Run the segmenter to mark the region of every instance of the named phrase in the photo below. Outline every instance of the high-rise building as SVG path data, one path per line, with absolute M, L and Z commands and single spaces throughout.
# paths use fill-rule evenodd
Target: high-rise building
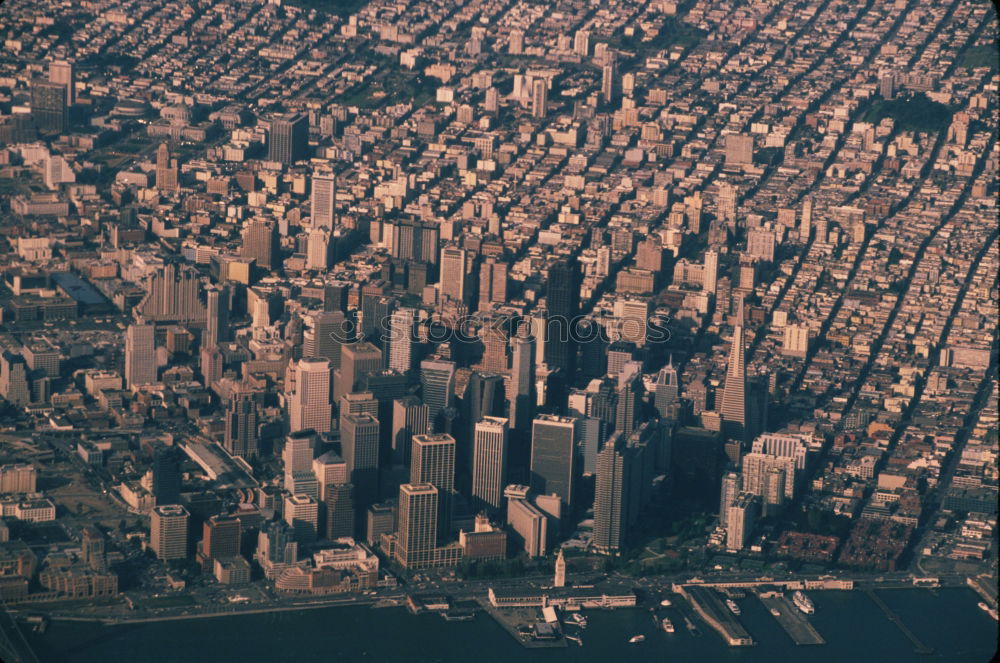
M 268 160 L 290 165 L 306 157 L 308 148 L 308 118 L 301 114 L 287 114 L 272 121 L 268 143 Z
M 456 441 L 450 434 L 429 434 L 425 435 L 415 435 L 412 440 L 412 452 L 410 470 L 410 484 L 432 484 L 438 489 L 438 512 L 437 521 L 442 539 L 446 535 L 451 525 L 455 479 Z
M 536 343 L 534 337 L 517 335 L 511 339 L 512 351 L 512 361 L 510 386 L 511 392 L 508 396 L 510 427 L 515 430 L 526 430 L 534 415 L 535 393 L 535 359 Z
M 406 396 L 393 401 L 392 434 L 392 462 L 394 466 L 400 466 L 409 467 L 411 458 L 412 438 L 416 435 L 422 435 L 430 432 L 429 413 L 429 407 L 418 398 L 414 396 Z
M 722 478 L 719 514 L 720 527 L 727 528 L 729 508 L 739 493 L 741 481 L 739 473 L 730 471 Z
M 533 491 L 540 494 L 557 494 L 565 505 L 573 505 L 579 468 L 578 454 L 576 447 L 576 437 L 577 418 L 552 415 L 541 415 L 533 421 L 530 469 L 530 484 Z
M 616 390 L 617 400 L 615 416 L 615 430 L 623 432 L 627 435 L 637 428 L 641 422 L 641 410 L 643 387 L 641 368 L 641 362 L 628 362 L 618 377 L 618 385 Z
M 335 397 L 338 401 L 342 395 L 354 391 L 360 387 L 362 378 L 367 373 L 381 370 L 383 366 L 383 358 L 382 351 L 370 342 L 343 344 L 341 350 L 340 375 L 336 387 Z
M 153 325 L 145 324 L 130 324 L 126 331 L 125 346 L 125 376 L 126 386 L 130 389 L 143 385 L 154 384 L 157 380 L 157 372 L 155 350 L 155 329 Z
M 507 279 L 508 267 L 506 262 L 491 256 L 484 261 L 480 268 L 479 309 L 487 309 L 490 303 L 505 303 L 507 299 Z
M 353 484 L 333 484 L 325 487 L 325 525 L 324 530 L 326 538 L 333 539 L 344 537 L 353 537 L 355 530 L 356 510 L 353 499 Z
M 209 288 L 206 292 L 206 327 L 203 337 L 202 346 L 209 347 L 217 346 L 221 342 L 228 340 L 229 324 L 229 290 L 227 286 Z
M 507 523 L 514 531 L 518 538 L 522 540 L 524 549 L 529 557 L 536 557 L 546 555 L 549 516 L 526 499 L 521 497 L 514 497 L 505 489 L 507 499 Z M 526 491 L 527 487 L 518 487 L 513 488 L 522 488 Z
M 180 502 L 180 494 L 182 482 L 181 465 L 183 454 L 176 445 L 157 445 L 152 454 L 152 482 L 151 491 L 158 505 L 165 505 L 176 504 Z
M 727 520 L 727 533 L 726 546 L 728 551 L 739 551 L 745 547 L 753 530 L 760 508 L 760 498 L 756 495 L 743 492 L 739 494 L 728 507 Z
M 147 283 L 147 293 L 136 309 L 144 320 L 154 322 L 201 323 L 207 321 L 207 309 L 200 301 L 201 277 L 197 270 L 190 266 L 167 263 L 162 269 L 153 273 Z
M 432 430 L 437 430 L 439 415 L 443 410 L 452 406 L 454 389 L 456 366 L 454 362 L 437 358 L 428 358 L 421 362 L 421 375 L 422 399 L 428 407 L 428 418 Z
M 389 350 L 389 368 L 405 374 L 409 372 L 413 366 L 414 327 L 416 322 L 416 312 L 414 308 L 402 307 L 393 312 L 390 319 L 389 329 L 390 333 L 388 340 Z
M 29 387 L 27 365 L 22 355 L 7 351 L 3 351 L 0 355 L 0 396 L 16 406 L 22 407 L 28 405 L 31 400 L 30 385 Z
M 446 246 L 441 250 L 440 271 L 440 291 L 441 297 L 460 302 L 467 303 L 468 258 L 465 249 L 453 246 Z
M 510 30 L 510 32 L 508 52 L 513 55 L 520 55 L 523 53 L 524 43 L 524 33 L 521 29 Z
M 532 116 L 537 119 L 545 119 L 547 110 L 548 84 L 546 80 L 542 78 L 533 79 L 532 88 Z
M 310 270 L 321 271 L 328 269 L 331 265 L 332 255 L 331 249 L 333 244 L 330 232 L 323 228 L 314 228 L 309 233 L 307 238 L 306 257 L 306 268 Z
M 329 360 L 318 357 L 307 357 L 298 361 L 295 367 L 295 385 L 289 401 L 289 429 L 293 432 L 309 429 L 322 433 L 330 431 L 332 418 L 331 389 L 331 372 Z
M 221 515 L 216 515 L 211 517 L 203 523 L 203 536 L 198 545 L 197 559 L 205 571 L 212 569 L 214 560 L 230 557 L 234 557 L 240 555 L 241 521 L 237 517 Z
M 279 253 L 278 230 L 276 225 L 272 220 L 261 218 L 250 219 L 245 225 L 242 234 L 242 246 L 241 253 L 242 257 L 253 259 L 257 266 L 269 270 L 279 268 Z
M 605 62 L 602 68 L 601 97 L 606 104 L 611 104 L 617 97 L 617 65 L 614 52 L 607 52 Z
M 65 86 L 66 90 L 66 103 L 71 106 L 75 103 L 75 75 L 73 62 L 64 61 L 54 61 L 49 64 L 48 75 L 49 82 Z
M 258 415 L 257 404 L 254 393 L 247 391 L 237 391 L 231 395 L 226 411 L 224 445 L 227 451 L 232 455 L 246 458 L 259 455 Z
M 472 497 L 479 507 L 498 511 L 502 505 L 503 490 L 506 485 L 506 478 L 509 436 L 508 420 L 500 417 L 485 417 L 475 424 L 473 442 Z
M 735 329 L 734 327 L 726 377 L 721 404 L 719 409 L 723 424 L 723 433 L 731 439 L 743 441 L 746 436 L 748 422 L 747 411 L 747 381 L 746 377 L 743 308 L 742 297 L 739 303 Z
M 714 250 L 707 250 L 704 257 L 703 282 L 703 288 L 704 292 L 714 295 L 716 294 L 718 278 L 718 252 Z
M 342 453 L 349 475 L 350 481 L 355 487 L 355 508 L 363 511 L 376 501 L 378 489 L 380 425 L 378 420 L 369 413 L 348 415 L 343 418 L 341 432 L 341 443 Z
M 161 191 L 166 192 L 172 192 L 177 190 L 179 186 L 179 167 L 176 159 L 172 159 L 166 142 L 164 142 L 157 148 L 155 173 L 156 177 L 156 188 Z
M 659 372 L 655 384 L 655 405 L 662 418 L 669 418 L 668 410 L 669 406 L 680 398 L 680 386 L 678 373 L 672 362 L 672 355 L 668 363 Z
M 106 546 L 106 538 L 100 530 L 90 524 L 82 528 L 81 537 L 81 559 L 85 565 L 94 570 L 99 571 L 103 571 L 107 569 Z
M 187 558 L 189 513 L 183 506 L 175 504 L 155 507 L 151 513 L 150 546 L 159 559 L 166 561 Z
M 330 362 L 331 368 L 336 369 L 341 368 L 341 349 L 343 345 L 351 340 L 350 336 L 353 326 L 340 310 L 318 312 L 307 320 L 312 323 L 304 333 L 303 340 L 303 356 L 325 358 Z
M 800 223 L 799 234 L 800 241 L 807 241 L 812 231 L 813 199 L 808 196 L 803 199 L 801 221 Z
M 779 513 L 784 503 L 786 496 L 786 487 L 788 480 L 787 470 L 779 467 L 770 467 L 765 473 L 763 497 L 762 502 L 762 516 L 773 516 Z
M 585 30 L 578 30 L 574 37 L 573 52 L 585 58 L 589 55 L 590 36 L 590 32 Z
M 553 367 L 560 369 L 566 377 L 566 383 L 572 383 L 575 371 L 576 355 L 576 341 L 573 329 L 579 311 L 580 279 L 577 261 L 561 260 L 551 266 L 548 273 L 547 294 L 548 323 L 546 329 L 545 361 Z
M 735 222 L 737 213 L 738 195 L 738 191 L 736 187 L 731 184 L 723 182 L 718 188 L 717 215 L 724 221 Z
M 604 447 L 597 455 L 597 468 L 595 486 L 593 543 L 594 551 L 602 554 L 619 555 L 624 547 L 630 521 L 630 508 L 636 507 L 631 500 L 631 484 L 639 478 L 633 476 L 635 468 L 634 455 L 627 445 L 625 435 L 618 433 L 607 441 Z
M 31 87 L 31 114 L 37 128 L 44 133 L 62 134 L 68 129 L 68 117 L 67 88 L 65 84 L 40 80 L 33 80 Z
M 283 508 L 283 518 L 294 530 L 296 543 L 304 544 L 312 543 L 316 540 L 318 528 L 318 501 L 311 496 L 303 494 L 292 494 L 285 497 Z
M 336 224 L 336 176 L 332 173 L 317 173 L 312 176 L 311 189 L 311 215 L 313 228 L 317 229 L 321 228 L 331 232 Z
M 437 545 L 438 525 L 437 519 L 438 511 L 438 489 L 430 483 L 400 485 L 399 500 L 398 537 L 396 558 L 404 568 L 426 566 L 433 562 L 435 549 Z

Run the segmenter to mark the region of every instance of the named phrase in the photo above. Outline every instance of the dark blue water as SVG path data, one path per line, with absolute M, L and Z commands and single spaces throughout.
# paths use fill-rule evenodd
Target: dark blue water
M 343 659 L 355 662 L 404 663 L 495 663 L 595 661 L 618 663 L 629 661 L 677 661 L 759 663 L 807 662 L 812 663 L 876 662 L 976 663 L 989 661 L 996 650 L 997 623 L 977 606 L 978 596 L 968 589 L 886 590 L 878 593 L 934 654 L 917 656 L 910 643 L 864 592 L 816 591 L 810 593 L 818 611 L 809 618 L 828 644 L 797 648 L 757 598 L 741 599 L 742 621 L 759 645 L 749 648 L 728 648 L 713 630 L 702 624 L 702 638 L 690 636 L 675 610 L 667 609 L 678 629 L 670 636 L 655 627 L 648 610 L 588 611 L 590 625 L 583 633 L 584 648 L 526 650 L 484 613 L 471 622 L 447 622 L 435 615 L 412 616 L 403 609 L 335 608 L 110 627 L 79 623 L 54 622 L 44 636 L 31 636 L 37 652 L 44 663 L 99 663 L 137 661 L 145 663 L 248 662 L 258 661 L 308 663 Z M 648 638 L 641 644 L 628 644 L 627 639 L 640 632 Z

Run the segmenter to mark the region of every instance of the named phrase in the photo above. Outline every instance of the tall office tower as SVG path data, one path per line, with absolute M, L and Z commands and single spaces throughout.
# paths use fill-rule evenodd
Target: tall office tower
M 631 503 L 632 483 L 640 478 L 633 475 L 635 470 L 634 453 L 626 444 L 626 437 L 619 433 L 610 438 L 597 456 L 595 486 L 593 539 L 593 551 L 603 554 L 614 555 L 620 554 L 624 546 L 630 520 L 629 507 L 638 506 Z
M 795 469 L 801 471 L 805 470 L 812 437 L 808 434 L 794 433 L 765 433 L 755 438 L 752 445 L 752 451 L 776 456 L 793 458 Z
M 509 438 L 508 420 L 500 417 L 485 417 L 475 424 L 473 446 L 472 497 L 478 508 L 483 508 L 495 511 L 501 509 L 503 492 L 506 485 L 506 476 Z
M 303 357 L 319 357 L 329 360 L 330 364 L 333 369 L 341 368 L 341 358 L 342 346 L 351 340 L 350 335 L 354 326 L 347 319 L 343 312 L 339 310 L 318 312 L 310 317 L 311 326 L 304 332 Z
M 329 232 L 323 228 L 315 228 L 309 232 L 307 239 L 306 264 L 306 268 L 310 270 L 323 271 L 329 268 L 331 264 L 331 237 Z
M 726 548 L 730 551 L 738 551 L 745 547 L 754 528 L 759 511 L 760 503 L 760 498 L 756 495 L 743 492 L 739 494 L 728 507 L 727 516 L 727 531 Z
M 278 230 L 276 224 L 271 220 L 260 218 L 250 219 L 245 225 L 242 234 L 241 257 L 253 259 L 259 267 L 269 270 L 279 267 L 279 251 Z
M 323 530 L 327 539 L 334 539 L 344 537 L 353 537 L 355 532 L 356 510 L 353 499 L 353 484 L 329 484 L 324 491 L 325 521 Z
M 422 361 L 420 366 L 421 374 L 422 398 L 424 402 L 428 407 L 428 420 L 432 430 L 439 430 L 439 417 L 443 409 L 452 407 L 455 379 L 456 364 L 452 361 L 436 358 L 429 358 Z
M 758 261 L 750 255 L 742 254 L 739 260 L 739 283 L 737 289 L 745 293 L 750 293 L 756 288 L 758 271 Z
M 274 577 L 272 570 L 274 566 L 278 566 L 278 572 L 286 566 L 295 564 L 298 558 L 298 545 L 294 539 L 294 531 L 284 520 L 275 520 L 262 524 L 258 538 L 258 546 L 254 556 L 260 563 L 269 579 Z
M 747 385 L 745 361 L 745 349 L 743 321 L 743 300 L 740 298 L 736 323 L 733 334 L 726 377 L 721 404 L 719 409 L 723 423 L 723 432 L 730 439 L 745 441 L 748 421 L 747 412 Z
M 67 61 L 54 61 L 49 64 L 48 75 L 48 79 L 50 83 L 60 84 L 66 87 L 66 103 L 71 106 L 75 103 L 75 74 L 73 64 Z
M 411 458 L 411 443 L 414 435 L 422 435 L 430 432 L 429 407 L 418 398 L 414 396 L 407 396 L 393 401 L 392 434 L 392 462 L 394 466 L 400 466 L 409 467 Z
M 608 359 L 607 352 L 609 345 L 609 341 L 605 327 L 592 318 L 588 317 L 581 320 L 576 327 L 576 334 L 580 347 L 580 364 L 579 373 L 581 378 L 588 379 L 595 379 L 604 376 L 608 370 Z
M 317 173 L 313 175 L 311 185 L 311 208 L 312 228 L 317 229 L 321 228 L 331 232 L 336 224 L 336 177 L 334 173 L 329 173 Z
M 467 302 L 467 281 L 468 263 L 467 254 L 464 248 L 446 246 L 441 250 L 440 271 L 440 293 L 442 298 L 448 298 L 460 302 Z
M 308 148 L 308 118 L 302 114 L 287 114 L 272 121 L 268 143 L 268 160 L 290 165 L 306 157 Z
M 490 303 L 497 303 L 504 304 L 507 300 L 507 284 L 508 266 L 506 262 L 491 256 L 486 259 L 480 268 L 479 291 L 479 309 L 486 309 Z
M 714 250 L 707 250 L 704 257 L 703 282 L 703 291 L 714 296 L 716 294 L 718 278 L 718 252 Z
M 895 98 L 895 89 L 896 81 L 894 73 L 890 72 L 880 72 L 879 87 L 879 93 L 884 99 L 891 100 Z
M 150 546 L 158 558 L 164 561 L 187 558 L 189 513 L 183 506 L 177 505 L 156 506 L 151 513 Z
M 735 222 L 737 213 L 738 191 L 734 185 L 727 183 L 721 183 L 718 188 L 717 215 L 721 220 L 729 222 Z
M 459 467 L 466 473 L 470 472 L 472 467 L 471 441 L 473 437 L 475 424 L 484 417 L 491 416 L 503 416 L 505 400 L 503 375 L 479 371 L 475 371 L 471 376 L 462 399 L 463 415 L 466 425 L 461 434 L 462 445 L 459 451 Z
M 793 457 L 775 455 L 753 450 L 742 457 L 742 491 L 761 496 L 767 496 L 767 481 L 768 473 L 773 469 L 780 469 L 784 474 L 782 486 L 784 496 L 790 499 L 794 499 L 796 472 L 795 461 Z
M 207 315 L 206 307 L 201 303 L 200 296 L 201 285 L 199 272 L 190 266 L 168 263 L 163 266 L 162 270 L 153 273 L 148 282 L 147 293 L 138 306 L 137 309 L 142 318 L 149 321 L 164 322 L 195 323 L 205 322 Z
M 319 488 L 318 492 L 321 496 L 325 495 L 329 486 L 349 484 L 349 477 L 346 462 L 340 455 L 333 451 L 329 451 L 312 460 L 312 472 L 316 479 Z
M 809 329 L 807 325 L 788 324 L 784 327 L 783 334 L 783 342 L 781 352 L 782 355 L 800 358 L 806 358 L 809 347 Z
M 81 559 L 84 564 L 91 569 L 98 571 L 103 571 L 107 569 L 106 546 L 106 538 L 100 530 L 91 525 L 87 525 L 82 528 L 81 537 Z
M 126 386 L 130 389 L 143 385 L 157 383 L 157 372 L 154 340 L 155 326 L 147 324 L 132 324 L 127 328 L 125 342 L 125 376 Z
M 397 300 L 390 296 L 372 295 L 363 292 L 361 302 L 361 332 L 363 337 L 380 345 L 385 345 L 384 341 L 389 334 L 390 317 L 397 304 Z
M 514 55 L 520 55 L 523 53 L 524 41 L 524 31 L 517 29 L 510 31 L 508 53 Z
M 286 437 L 282 457 L 284 469 L 285 488 L 289 489 L 296 480 L 306 475 L 312 475 L 312 470 L 315 440 L 314 432 L 307 430 L 290 433 Z
M 762 505 L 762 513 L 765 517 L 777 515 L 780 512 L 785 500 L 788 477 L 786 469 L 778 467 L 771 467 L 766 470 L 764 481 L 764 487 Z
M 156 153 L 156 164 L 155 168 L 156 184 L 156 188 L 161 191 L 168 192 L 172 192 L 177 190 L 179 186 L 179 170 L 176 158 L 172 159 L 166 142 L 162 142 L 158 147 Z
M 546 117 L 547 109 L 548 85 L 545 79 L 539 78 L 532 81 L 532 116 L 537 119 L 543 119 Z
M 486 89 L 484 107 L 487 112 L 492 113 L 498 112 L 499 104 L 499 94 L 496 87 L 492 86 Z
M 437 522 L 438 506 L 438 490 L 434 485 L 427 483 L 405 484 L 400 486 L 399 499 L 398 536 L 396 556 L 398 562 L 405 568 L 426 566 L 432 563 L 436 546 L 439 527 Z
M 617 376 L 624 370 L 626 363 L 633 361 L 636 355 L 636 345 L 633 341 L 617 340 L 609 346 L 607 353 L 607 374 L 613 376 Z
M 752 136 L 737 134 L 728 134 L 725 140 L 725 163 L 727 166 L 734 165 L 751 165 L 753 162 L 753 155 L 754 141 Z
M 68 127 L 67 87 L 63 84 L 39 80 L 33 80 L 31 86 L 31 114 L 37 128 L 44 133 L 64 133 Z
M 339 415 L 339 419 L 341 426 L 345 417 L 349 415 L 364 414 L 369 414 L 377 418 L 379 407 L 378 401 L 371 392 L 353 392 L 348 394 L 344 394 L 338 402 Z
M 629 296 L 616 299 L 614 305 L 614 313 L 618 320 L 618 328 L 620 337 L 623 341 L 632 342 L 638 347 L 643 347 L 646 343 L 648 332 L 648 323 L 652 307 L 652 299 L 648 297 Z
M 178 447 L 171 445 L 157 445 L 152 454 L 152 484 L 151 491 L 158 505 L 178 504 L 180 500 L 180 494 L 182 482 L 181 465 L 183 454 Z
M 28 375 L 27 364 L 21 355 L 8 351 L 3 351 L 0 357 L 0 396 L 16 406 L 22 407 L 30 404 L 31 396 L 28 381 Z M 154 366 L 154 381 L 155 379 L 155 364 Z
M 578 441 L 577 448 L 580 455 L 580 466 L 583 474 L 593 476 L 596 472 L 596 465 L 597 455 L 605 438 L 606 424 L 598 418 L 590 416 L 580 416 L 577 432 Z
M 377 500 L 379 464 L 379 447 L 380 425 L 378 420 L 369 413 L 348 415 L 343 418 L 341 433 L 341 441 L 342 455 L 346 464 L 350 481 L 355 487 L 355 507 L 362 512 Z
M 254 393 L 247 391 L 235 391 L 229 400 L 225 416 L 225 429 L 224 446 L 231 455 L 248 458 L 259 454 L 258 418 L 257 404 Z
M 338 401 L 343 394 L 350 393 L 360 386 L 362 377 L 367 373 L 381 370 L 383 364 L 382 351 L 371 343 L 367 342 L 343 344 L 341 350 L 340 376 L 336 389 L 335 396 Z
M 318 501 L 311 496 L 303 494 L 292 494 L 285 497 L 283 508 L 283 517 L 286 523 L 294 529 L 296 542 L 300 544 L 308 544 L 316 541 L 318 526 Z
M 662 368 L 659 372 L 655 384 L 655 406 L 661 417 L 668 418 L 668 411 L 669 406 L 680 398 L 680 386 L 678 373 L 672 362 L 672 354 L 667 365 Z
M 201 565 L 204 572 L 212 569 L 214 560 L 222 558 L 239 556 L 241 535 L 242 531 L 240 518 L 224 515 L 214 515 L 203 523 L 203 536 L 197 547 L 197 560 Z
M 331 399 L 331 375 L 330 362 L 326 359 L 318 357 L 308 357 L 299 360 L 295 368 L 295 388 L 289 400 L 289 430 L 293 432 L 309 429 L 322 433 L 331 431 L 332 408 Z
M 561 260 L 551 266 L 548 273 L 547 296 L 548 320 L 545 353 L 546 362 L 554 368 L 560 369 L 566 377 L 566 384 L 572 384 L 575 372 L 576 354 L 576 338 L 573 330 L 579 310 L 580 276 L 576 261 Z
M 533 492 L 540 494 L 558 494 L 564 505 L 572 506 L 575 495 L 579 463 L 576 445 L 577 418 L 552 415 L 540 415 L 533 421 L 530 469 L 530 485 Z
M 801 241 L 807 241 L 812 231 L 813 202 L 812 197 L 808 196 L 803 199 L 801 221 L 799 231 L 799 236 Z
M 413 349 L 416 319 L 416 310 L 408 307 L 402 307 L 393 312 L 390 319 L 388 344 L 389 348 L 389 368 L 404 374 L 408 373 L 413 367 L 414 354 Z
M 603 100 L 606 104 L 610 104 L 617 98 L 617 65 L 615 56 L 613 52 L 608 52 L 602 70 L 601 95 Z
M 589 55 L 590 35 L 589 31 L 582 30 L 578 30 L 574 37 L 573 52 L 582 57 L 586 57 Z
M 412 451 L 410 473 L 410 483 L 430 483 L 437 487 L 440 493 L 449 495 L 454 489 L 456 445 L 456 441 L 451 435 L 443 434 L 426 434 L 424 435 L 414 435 L 412 439 Z
M 507 316 L 497 315 L 493 316 L 484 316 L 484 326 L 478 331 L 484 350 L 479 366 L 486 371 L 499 374 L 508 374 L 509 320 Z
M 734 471 L 730 471 L 723 477 L 721 487 L 719 514 L 719 525 L 723 528 L 727 528 L 729 508 L 739 493 L 741 482 L 739 473 Z
M 523 337 L 519 335 L 512 338 L 512 361 L 510 387 L 511 392 L 507 398 L 510 404 L 509 411 L 510 427 L 515 430 L 527 430 L 528 426 L 534 415 L 535 395 L 535 359 L 536 345 L 534 336 Z
M 615 430 L 624 432 L 627 436 L 641 424 L 641 410 L 643 386 L 640 362 L 628 362 L 618 378 L 618 385 L 616 390 L 617 402 L 615 417 Z
M 209 288 L 206 292 L 206 326 L 202 343 L 203 347 L 213 347 L 224 341 L 228 340 L 229 324 L 229 291 L 227 286 Z

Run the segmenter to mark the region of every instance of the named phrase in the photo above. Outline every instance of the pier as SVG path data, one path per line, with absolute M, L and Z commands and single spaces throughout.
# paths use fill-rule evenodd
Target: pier
M 685 586 L 682 593 L 689 599 L 692 605 L 701 618 L 720 634 L 725 642 L 730 646 L 751 646 L 755 643 L 750 635 L 743 626 L 727 608 L 718 594 L 713 590 L 705 587 L 691 586 Z
M 780 613 L 774 617 L 796 645 L 802 646 L 807 645 L 823 645 L 825 641 L 818 632 L 793 603 L 783 596 L 760 597 L 761 602 L 770 610 L 776 610 Z
M 896 625 L 907 639 L 913 644 L 915 653 L 920 654 L 932 654 L 933 650 L 922 643 L 917 637 L 875 592 L 873 589 L 867 588 L 864 591 L 872 600 L 884 613 L 888 619 Z

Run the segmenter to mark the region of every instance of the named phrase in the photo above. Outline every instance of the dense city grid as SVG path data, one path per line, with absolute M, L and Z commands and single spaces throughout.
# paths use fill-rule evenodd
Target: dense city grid
M 0 597 L 11 615 L 34 611 L 120 620 L 359 599 L 424 606 L 473 599 L 503 620 L 506 607 L 636 604 L 635 582 L 674 590 L 733 645 L 750 639 L 713 611 L 719 595 L 695 586 L 765 579 L 787 588 L 846 587 L 873 579 L 971 584 L 996 618 L 997 419 L 997 15 L 983 0 L 685 0 L 429 0 L 85 0 L 57 3 L 5 0 L 0 8 L 4 45 L 0 58 Z M 551 638 L 543 619 L 526 644 Z

